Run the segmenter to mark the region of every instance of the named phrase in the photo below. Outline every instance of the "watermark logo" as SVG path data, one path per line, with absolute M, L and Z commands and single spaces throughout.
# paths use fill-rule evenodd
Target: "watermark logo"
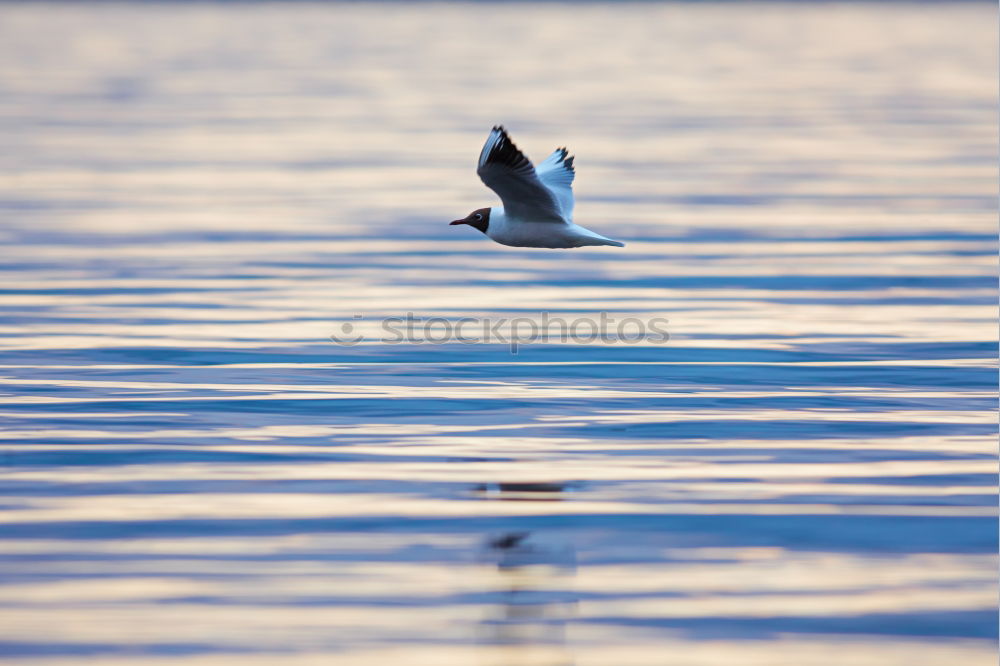
M 345 346 L 353 346 L 361 342 L 364 338 L 358 331 L 354 323 L 346 321 L 339 326 L 339 332 L 332 333 L 329 337 L 334 343 Z M 351 318 L 356 321 L 364 319 L 363 315 L 355 315 Z
M 403 317 L 388 317 L 364 322 L 364 330 L 375 331 L 375 335 L 366 336 L 361 332 L 364 315 L 354 315 L 351 321 L 345 321 L 329 337 L 332 342 L 344 346 L 353 346 L 367 340 L 384 344 L 503 344 L 508 346 L 512 354 L 517 354 L 521 346 L 538 342 L 570 342 L 578 344 L 661 344 L 671 339 L 667 329 L 668 319 L 659 317 L 645 319 L 637 317 L 615 318 L 604 312 L 583 316 L 565 318 L 541 311 L 537 317 L 490 318 L 468 317 L 453 319 L 442 317 L 422 317 L 408 311 Z

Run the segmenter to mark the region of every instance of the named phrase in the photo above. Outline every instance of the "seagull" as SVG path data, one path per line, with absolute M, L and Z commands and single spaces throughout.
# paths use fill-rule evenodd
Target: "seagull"
M 463 219 L 452 221 L 450 225 L 470 225 L 498 243 L 516 247 L 554 248 L 572 248 L 586 246 L 612 246 L 623 247 L 624 243 L 607 238 L 572 222 L 574 199 L 571 187 L 575 174 L 572 157 L 565 148 L 558 148 L 536 168 L 514 144 L 502 126 L 494 126 L 479 156 L 477 172 L 481 180 L 500 197 L 503 206 L 477 209 Z

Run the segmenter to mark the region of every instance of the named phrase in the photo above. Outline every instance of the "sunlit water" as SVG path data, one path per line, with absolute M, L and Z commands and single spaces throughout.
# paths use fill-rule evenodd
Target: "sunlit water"
M 992 665 L 996 631 L 995 422 L 996 9 L 982 5 L 564 5 L 32 4 L 0 6 L 0 200 L 3 252 L 0 652 L 8 664 L 383 665 Z M 563 143 L 578 155 L 577 221 L 629 246 L 561 252 L 506 249 L 448 221 L 494 201 L 472 171 L 481 142 L 498 121 L 536 161 Z M 407 314 L 447 318 L 631 317 L 668 319 L 669 341 L 525 344 L 386 344 L 378 321 Z M 352 346 L 329 342 L 347 323 L 363 338 Z

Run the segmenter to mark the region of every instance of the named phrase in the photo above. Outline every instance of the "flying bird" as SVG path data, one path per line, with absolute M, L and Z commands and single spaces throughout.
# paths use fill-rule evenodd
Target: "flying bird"
M 558 148 L 536 168 L 513 143 L 503 126 L 494 126 L 481 152 L 477 169 L 480 179 L 499 196 L 503 205 L 477 209 L 463 219 L 452 221 L 450 225 L 470 225 L 498 243 L 514 247 L 569 248 L 588 246 L 613 246 L 624 247 L 624 243 L 607 238 L 572 222 L 574 199 L 571 187 L 575 176 L 573 160 L 565 148 Z

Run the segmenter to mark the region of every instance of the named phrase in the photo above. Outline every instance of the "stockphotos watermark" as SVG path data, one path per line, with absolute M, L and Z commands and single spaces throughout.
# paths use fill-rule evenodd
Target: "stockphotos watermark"
M 670 338 L 667 328 L 668 319 L 660 317 L 644 319 L 636 317 L 615 318 L 604 312 L 583 316 L 564 318 L 540 311 L 537 317 L 520 316 L 511 318 L 467 317 L 452 319 L 441 317 L 422 317 L 408 311 L 405 316 L 366 321 L 364 315 L 354 315 L 351 320 L 341 324 L 338 331 L 329 336 L 331 341 L 341 346 L 353 346 L 369 340 L 383 344 L 502 344 L 508 346 L 512 354 L 517 354 L 521 346 L 537 342 L 570 342 L 578 344 L 659 344 L 667 342 Z

